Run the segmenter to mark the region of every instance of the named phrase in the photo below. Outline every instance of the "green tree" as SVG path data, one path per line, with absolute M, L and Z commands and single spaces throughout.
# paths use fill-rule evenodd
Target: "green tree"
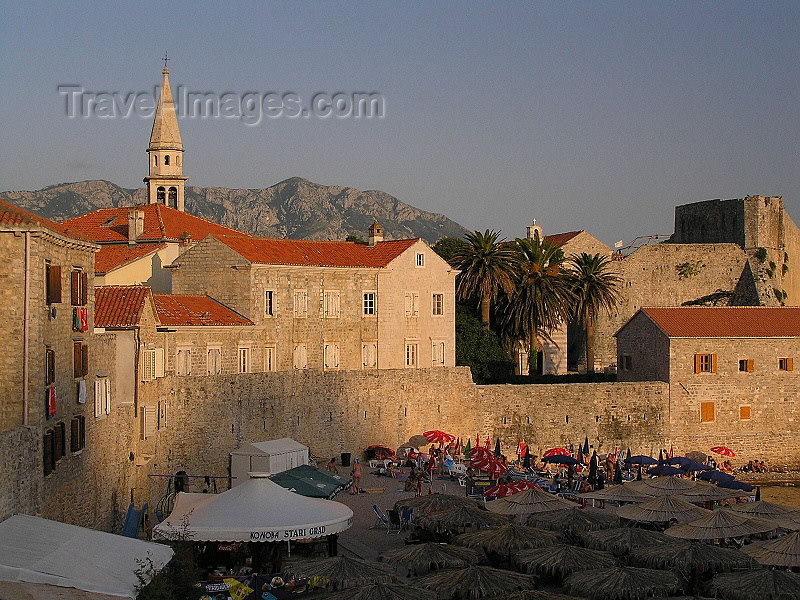
M 519 341 L 527 342 L 532 363 L 529 372 L 529 377 L 534 378 L 533 362 L 540 347 L 539 338 L 550 339 L 550 332 L 566 323 L 572 298 L 569 282 L 563 268 L 565 257 L 561 248 L 545 241 L 537 239 L 517 239 L 514 246 L 518 254 L 518 273 L 514 293 L 510 297 L 504 311 L 503 328 L 506 339 L 513 343 Z
M 485 330 L 471 308 L 464 304 L 458 303 L 456 307 L 455 327 L 456 343 L 456 364 L 460 366 L 470 366 L 473 380 L 476 384 L 503 383 L 509 381 L 513 374 L 514 362 L 509 356 L 495 332 Z
M 514 245 L 504 243 L 499 236 L 499 232 L 487 230 L 483 233 L 476 231 L 465 235 L 467 245 L 455 252 L 452 264 L 461 271 L 457 278 L 457 298 L 467 301 L 477 298 L 480 308 L 481 321 L 485 330 L 490 330 L 490 306 L 501 290 L 506 294 L 512 294 L 516 267 Z
M 454 265 L 453 261 L 455 254 L 459 251 L 463 251 L 468 245 L 464 239 L 451 237 L 443 237 L 436 242 L 432 247 L 432 248 L 439 256 L 452 265 Z
M 576 320 L 585 326 L 585 345 L 586 373 L 594 373 L 594 335 L 596 318 L 600 312 L 610 313 L 620 300 L 620 296 L 617 288 L 623 280 L 611 270 L 611 261 L 609 257 L 596 254 L 583 253 L 571 256 L 568 265 L 570 286 L 574 297 L 571 311 Z

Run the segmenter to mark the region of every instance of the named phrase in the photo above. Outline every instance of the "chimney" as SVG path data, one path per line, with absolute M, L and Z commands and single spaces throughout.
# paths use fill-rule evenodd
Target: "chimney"
M 372 225 L 369 230 L 369 234 L 368 243 L 369 247 L 374 247 L 378 242 L 382 242 L 384 238 L 382 226 L 376 221 Z
M 145 212 L 136 208 L 131 208 L 128 212 L 128 242 L 131 246 L 136 243 L 136 239 L 143 233 L 144 229 Z
M 540 241 L 544 239 L 542 227 L 536 223 L 535 217 L 532 222 L 532 225 L 526 228 L 526 237 L 529 239 L 534 239 L 538 238 Z

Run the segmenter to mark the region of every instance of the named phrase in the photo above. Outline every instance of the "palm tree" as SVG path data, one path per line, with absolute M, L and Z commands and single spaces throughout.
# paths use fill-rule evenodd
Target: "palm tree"
M 569 282 L 563 269 L 565 257 L 561 248 L 535 237 L 534 239 L 516 239 L 515 246 L 518 254 L 519 266 L 515 292 L 510 298 L 504 314 L 504 326 L 506 337 L 512 340 L 526 340 L 529 345 L 529 354 L 532 360 L 540 346 L 539 337 L 550 339 L 550 332 L 565 323 L 568 317 L 568 308 L 572 298 Z M 535 375 L 532 367 L 529 371 L 530 376 Z
M 490 306 L 501 290 L 507 294 L 513 292 L 516 254 L 512 246 L 499 239 L 499 231 L 487 230 L 483 233 L 476 231 L 465 235 L 467 245 L 456 250 L 452 262 L 461 272 L 457 278 L 457 296 L 463 301 L 478 297 L 483 326 L 487 331 L 490 326 Z
M 617 288 L 623 280 L 610 270 L 611 262 L 610 258 L 599 254 L 590 255 L 586 252 L 570 257 L 569 264 L 571 289 L 575 297 L 571 312 L 578 322 L 585 326 L 585 345 L 586 373 L 594 373 L 594 334 L 596 318 L 601 311 L 609 313 L 620 300 L 620 296 Z

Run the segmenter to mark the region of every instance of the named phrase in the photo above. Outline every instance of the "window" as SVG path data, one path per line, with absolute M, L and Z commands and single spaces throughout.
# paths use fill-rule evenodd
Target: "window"
M 45 386 L 50 385 L 55 383 L 56 376 L 55 375 L 56 371 L 55 366 L 55 351 L 50 347 L 46 347 L 45 354 Z
M 418 316 L 419 312 L 419 294 L 416 292 L 405 292 L 405 311 L 406 317 L 414 317 Z
M 48 263 L 46 266 L 46 298 L 47 304 L 61 303 L 61 267 L 52 265 Z
M 739 372 L 754 372 L 754 359 L 739 359 Z
M 169 155 L 165 155 L 164 160 L 164 164 L 165 166 L 169 166 L 170 162 L 170 158 Z
M 408 368 L 416 368 L 418 365 L 418 343 L 406 343 L 406 353 L 405 366 Z
M 265 316 L 270 317 L 275 316 L 275 292 L 272 290 L 265 290 Z
M 305 344 L 295 344 L 293 351 L 293 363 L 294 369 L 302 370 L 307 368 L 307 349 Z
M 238 350 L 238 373 L 246 373 L 250 372 L 250 347 L 240 347 Z
M 55 434 L 53 430 L 48 430 L 43 437 L 43 461 L 44 475 L 47 476 L 55 469 Z
M 324 344 L 323 353 L 323 361 L 325 369 L 339 369 L 340 349 L 339 344 L 328 342 Z
M 57 462 L 66 455 L 66 430 L 64 421 L 56 424 L 53 430 L 54 434 L 54 460 Z
M 363 315 L 367 316 L 376 315 L 376 296 L 375 292 L 363 292 Z
M 701 422 L 713 422 L 715 419 L 715 406 L 714 402 L 701 402 Z
M 325 291 L 323 294 L 323 315 L 327 318 L 338 318 L 340 315 L 340 291 Z
M 436 293 L 432 295 L 432 314 L 435 316 L 442 316 L 444 313 L 444 294 Z
M 620 370 L 632 370 L 632 356 L 627 354 L 623 354 L 625 355 L 621 355 L 618 362 Z
M 75 341 L 73 344 L 73 377 L 78 378 L 85 377 L 88 373 L 88 345 L 87 345 L 80 341 Z
M 694 373 L 717 373 L 717 359 L 716 354 L 694 354 Z
M 166 203 L 166 188 L 160 185 L 157 189 L 157 202 L 160 203 Z
M 222 363 L 221 348 L 217 347 L 211 347 L 207 349 L 207 373 L 211 375 L 222 374 Z
M 83 415 L 77 415 L 72 418 L 71 425 L 71 437 L 70 448 L 71 452 L 78 452 L 86 447 L 85 418 Z
M 779 370 L 786 371 L 793 371 L 793 360 L 792 356 L 787 358 L 779 358 Z
M 432 366 L 435 367 L 441 366 L 445 366 L 445 341 L 432 341 Z
M 750 405 L 742 405 L 739 410 L 740 414 L 740 420 L 750 420 L 751 416 L 751 409 Z
M 191 375 L 191 348 L 178 348 L 176 356 L 176 375 L 182 376 Z
M 308 295 L 306 290 L 296 290 L 294 293 L 294 316 L 297 318 L 303 318 L 307 316 L 308 310 Z
M 267 372 L 272 372 L 277 370 L 276 359 L 276 350 L 275 346 L 265 346 L 264 361 L 264 370 Z
M 81 270 L 77 269 L 72 271 L 70 280 L 71 286 L 71 304 L 74 306 L 84 306 L 87 304 L 88 282 L 88 274 Z
M 425 257 L 424 253 L 417 253 L 416 256 L 416 266 L 419 267 L 424 267 L 425 263 Z
M 141 439 L 147 439 L 154 436 L 157 432 L 158 428 L 158 409 L 154 406 L 143 406 L 141 412 Z
M 111 387 L 108 377 L 96 377 L 94 385 L 94 401 L 95 406 L 94 415 L 97 418 L 104 417 L 110 414 L 111 410 Z
M 164 348 L 155 348 L 153 349 L 145 349 L 142 353 L 142 380 L 145 381 L 153 380 L 157 378 L 164 377 Z
M 377 342 L 367 342 L 362 344 L 362 364 L 364 368 L 377 368 Z

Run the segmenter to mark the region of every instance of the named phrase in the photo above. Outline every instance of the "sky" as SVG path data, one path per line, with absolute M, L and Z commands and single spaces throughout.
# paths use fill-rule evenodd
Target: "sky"
M 366 2 L 362 3 L 272 2 L 207 3 L 174 1 L 154 3 L 2 2 L 0 8 L 0 190 L 33 190 L 63 182 L 102 178 L 128 188 L 140 187 L 147 170 L 146 150 L 153 119 L 145 100 L 161 82 L 162 57 L 168 52 L 171 88 L 227 100 L 225 115 L 188 114 L 179 119 L 188 185 L 260 189 L 297 175 L 321 184 L 382 190 L 417 208 L 443 214 L 471 230 L 496 229 L 506 238 L 521 237 L 534 217 L 547 234 L 585 229 L 606 243 L 673 231 L 674 206 L 714 198 L 740 198 L 751 194 L 780 195 L 796 223 L 800 217 L 800 2 Z M 349 98 L 358 93 L 376 93 L 381 99 L 381 114 L 352 116 L 344 99 L 339 105 L 342 115 L 326 114 L 326 98 Z M 90 104 L 90 94 L 117 93 L 119 110 Z M 278 115 L 241 119 L 240 103 Z M 141 110 L 124 101 L 143 95 Z M 307 107 L 308 116 L 292 116 L 295 106 Z M 79 100 L 68 113 L 67 99 Z

